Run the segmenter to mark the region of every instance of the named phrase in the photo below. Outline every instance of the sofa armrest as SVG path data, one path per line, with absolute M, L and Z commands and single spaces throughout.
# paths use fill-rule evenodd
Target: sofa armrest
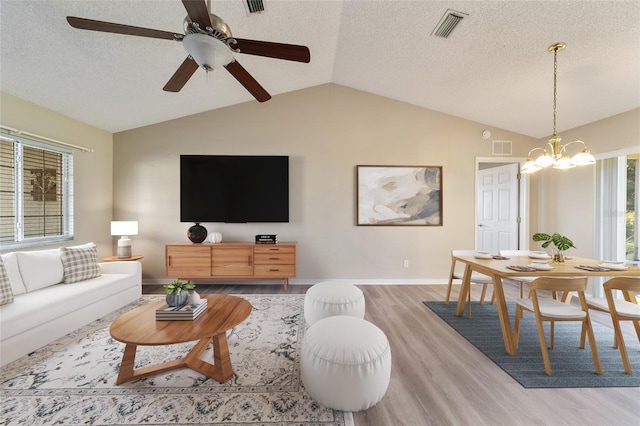
M 121 274 L 138 275 L 141 281 L 142 274 L 141 265 L 140 261 L 116 261 L 112 262 L 100 262 L 99 265 L 102 274 Z

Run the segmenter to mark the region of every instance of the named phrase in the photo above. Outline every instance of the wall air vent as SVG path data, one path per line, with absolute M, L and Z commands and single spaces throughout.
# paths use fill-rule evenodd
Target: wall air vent
M 246 0 L 243 2 L 248 15 L 261 13 L 265 11 L 265 6 L 263 1 L 261 0 Z
M 469 15 L 467 14 L 449 9 L 448 8 L 444 15 L 431 34 L 433 36 L 437 36 L 443 38 L 448 38 L 453 31 L 462 20 L 466 17 Z
M 499 155 L 508 156 L 512 155 L 512 141 L 500 140 L 493 140 L 492 143 L 492 155 Z

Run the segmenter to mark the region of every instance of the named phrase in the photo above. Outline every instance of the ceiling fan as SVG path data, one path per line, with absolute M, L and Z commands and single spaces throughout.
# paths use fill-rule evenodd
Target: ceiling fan
M 171 40 L 181 42 L 189 54 L 163 88 L 164 91 L 179 92 L 199 67 L 208 72 L 223 67 L 260 102 L 268 101 L 271 96 L 239 63 L 233 56 L 233 52 L 308 63 L 310 62 L 310 53 L 308 48 L 303 46 L 245 39 L 233 37 L 227 24 L 219 17 L 210 13 L 204 0 L 181 0 L 187 12 L 183 25 L 185 34 L 181 34 L 170 32 L 133 26 L 68 16 L 67 21 L 72 27 L 80 29 L 146 37 Z

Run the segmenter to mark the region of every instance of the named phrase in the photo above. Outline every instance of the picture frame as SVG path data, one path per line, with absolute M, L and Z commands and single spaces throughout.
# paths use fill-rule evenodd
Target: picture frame
M 372 165 L 356 165 L 357 204 L 356 211 L 357 226 L 443 226 L 443 221 L 442 188 L 443 188 L 442 166 L 394 166 Z

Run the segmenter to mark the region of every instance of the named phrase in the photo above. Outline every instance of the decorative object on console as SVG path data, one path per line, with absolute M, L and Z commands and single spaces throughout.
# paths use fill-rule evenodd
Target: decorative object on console
M 209 241 L 212 243 L 217 244 L 221 242 L 222 242 L 222 234 L 219 232 L 213 232 L 209 234 Z
M 173 307 L 180 306 L 184 305 L 187 301 L 188 297 L 188 290 L 191 290 L 195 288 L 195 285 L 188 281 L 184 281 L 177 279 L 164 286 L 166 293 L 166 302 L 169 306 Z
M 198 223 L 195 224 L 188 229 L 187 235 L 190 241 L 194 243 L 202 243 L 206 238 L 208 233 L 206 228 L 202 226 Z
M 138 235 L 138 221 L 111 221 L 111 236 L 122 236 L 118 241 L 117 254 L 118 258 L 131 258 L 132 254 L 130 235 Z
M 564 256 L 563 252 L 571 248 L 576 248 L 572 241 L 568 238 L 557 233 L 551 235 L 543 233 L 537 233 L 533 235 L 533 241 L 539 242 L 544 241 L 542 245 L 543 248 L 547 248 L 552 242 L 555 247 L 553 257 L 553 263 L 564 263 Z
M 553 126 L 553 134 L 543 148 L 538 147 L 529 151 L 526 162 L 521 166 L 521 173 L 533 173 L 550 166 L 557 169 L 568 169 L 576 166 L 589 165 L 595 164 L 595 158 L 588 150 L 585 141 L 577 140 L 561 145 L 561 137 L 556 133 L 557 79 L 557 53 L 565 49 L 567 44 L 559 42 L 549 46 L 548 51 L 554 53 L 554 73 Z M 582 144 L 583 148 L 582 150 L 569 159 L 567 152 L 567 147 L 576 143 Z M 534 160 L 530 154 L 537 150 L 544 151 L 539 157 Z
M 357 226 L 388 225 L 442 226 L 442 166 L 357 166 Z
M 277 234 L 259 234 L 255 236 L 255 242 L 258 244 L 276 244 L 278 241 Z

